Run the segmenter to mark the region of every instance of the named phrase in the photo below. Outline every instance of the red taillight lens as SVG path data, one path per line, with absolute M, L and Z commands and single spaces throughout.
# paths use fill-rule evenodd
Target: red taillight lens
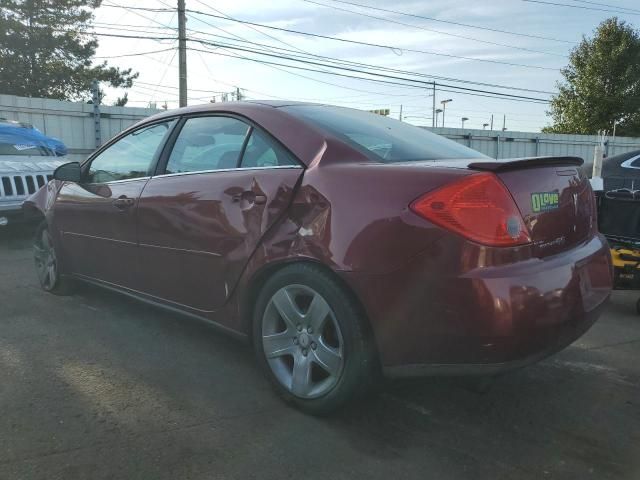
M 485 245 L 503 247 L 520 245 L 532 242 L 520 213 L 510 193 L 501 181 L 493 173 L 479 173 L 468 176 L 430 192 L 415 200 L 410 206 L 411 210 L 431 222 L 463 236 L 475 242 Z

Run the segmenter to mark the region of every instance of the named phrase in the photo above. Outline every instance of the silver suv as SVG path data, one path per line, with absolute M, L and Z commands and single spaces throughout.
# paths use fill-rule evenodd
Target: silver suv
M 54 151 L 44 143 L 36 140 L 26 140 L 18 135 L 14 137 L 7 133 L 0 135 L 0 227 L 23 219 L 22 204 L 27 197 L 34 193 L 51 179 L 54 170 L 64 162 L 57 159 Z

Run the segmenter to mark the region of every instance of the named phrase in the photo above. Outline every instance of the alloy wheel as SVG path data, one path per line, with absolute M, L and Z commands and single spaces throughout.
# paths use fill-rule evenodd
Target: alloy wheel
M 55 288 L 58 277 L 58 270 L 57 259 L 49 232 L 45 229 L 37 240 L 34 246 L 34 255 L 37 274 L 41 285 L 44 289 L 49 291 Z
M 344 367 L 344 343 L 342 334 L 334 313 L 326 300 L 316 291 L 306 285 L 288 285 L 278 290 L 269 301 L 262 318 L 262 347 L 268 363 L 277 380 L 297 398 L 314 398 L 324 395 L 336 385 L 342 374 Z

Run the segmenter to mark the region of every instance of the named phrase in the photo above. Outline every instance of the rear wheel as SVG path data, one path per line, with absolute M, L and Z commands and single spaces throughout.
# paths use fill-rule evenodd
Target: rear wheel
M 49 232 L 48 227 L 46 222 L 42 222 L 38 228 L 37 228 L 33 246 L 36 271 L 41 288 L 48 292 L 60 295 L 69 295 L 72 291 L 72 285 L 70 280 L 61 276 L 58 257 Z
M 365 321 L 358 307 L 349 294 L 330 274 L 315 266 L 304 264 L 297 264 L 281 269 L 266 282 L 257 300 L 253 325 L 253 339 L 258 360 L 277 391 L 286 401 L 309 413 L 316 414 L 328 413 L 364 392 L 371 383 L 374 357 Z

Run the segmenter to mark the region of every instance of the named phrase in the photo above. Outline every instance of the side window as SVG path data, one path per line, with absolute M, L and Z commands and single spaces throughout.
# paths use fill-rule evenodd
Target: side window
M 115 142 L 92 160 L 88 170 L 87 179 L 88 183 L 104 183 L 113 181 L 145 177 L 149 175 L 157 151 L 175 120 L 171 120 L 138 129 Z
M 186 121 L 177 138 L 167 164 L 166 174 L 237 168 L 240 154 L 250 126 L 234 118 L 218 116 L 190 118 Z
M 242 160 L 241 167 L 246 168 L 264 167 L 285 166 L 294 166 L 298 164 L 286 150 L 269 138 L 266 134 L 254 129 L 252 132 Z

